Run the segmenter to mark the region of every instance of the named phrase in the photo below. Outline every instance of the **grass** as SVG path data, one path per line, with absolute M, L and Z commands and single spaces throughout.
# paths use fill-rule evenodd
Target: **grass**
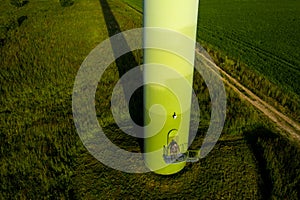
M 17 26 L 8 30 L 5 35 L 4 44 L 1 48 L 1 67 L 0 76 L 1 98 L 0 102 L 1 108 L 0 114 L 1 126 L 1 168 L 1 190 L 0 194 L 1 198 L 35 198 L 39 197 L 51 198 L 70 197 L 72 193 L 70 187 L 72 173 L 77 152 L 83 148 L 73 124 L 71 105 L 71 97 L 74 79 L 81 63 L 90 50 L 107 37 L 106 29 L 97 1 L 78 1 L 71 7 L 63 7 L 58 3 L 39 1 L 31 1 L 20 9 L 14 8 L 6 0 L 3 4 L 1 13 L 11 13 L 11 15 L 2 15 L 12 21 L 19 16 L 25 15 L 29 18 L 23 22 L 21 26 Z
M 144 10 L 142 10 L 143 6 L 143 1 L 135 0 L 123 0 L 123 2 L 124 2 L 128 5 L 137 10 L 141 12 Z
M 2 3 L 1 12 L 1 27 L 10 27 L 1 29 L 3 42 L 1 47 L 0 74 L 0 199 L 99 199 L 138 198 L 142 197 L 146 199 L 161 198 L 237 199 L 244 198 L 258 199 L 269 198 L 281 198 L 297 199 L 299 184 L 299 145 L 280 136 L 280 132 L 263 116 L 246 102 L 241 101 L 234 93 L 227 88 L 228 99 L 227 120 L 221 138 L 212 152 L 198 163 L 188 165 L 180 173 L 170 176 L 159 176 L 153 173 L 139 174 L 127 174 L 107 167 L 92 157 L 82 144 L 76 132 L 73 120 L 71 95 L 76 74 L 83 60 L 94 47 L 114 32 L 141 26 L 142 16 L 118 0 L 111 0 L 108 4 L 120 28 L 111 26 L 108 31 L 100 3 L 95 0 L 76 0 L 72 6 L 62 7 L 58 1 L 54 2 L 32 0 L 22 7 L 16 8 L 7 0 Z M 112 63 L 99 83 L 96 95 L 96 107 L 98 119 L 105 132 L 114 143 L 129 151 L 139 151 L 137 140 L 122 133 L 115 124 L 110 111 L 110 101 L 112 89 L 119 77 L 118 63 Z M 210 110 L 208 90 L 199 74 L 194 74 L 194 88 L 200 102 L 201 118 L 197 137 L 191 147 L 196 148 L 200 146 L 210 118 Z M 17 19 L 22 16 L 28 16 L 21 25 L 17 25 Z M 141 62 L 140 52 L 132 52 L 137 62 Z
M 267 1 L 257 1 L 251 0 L 241 1 L 220 1 L 216 0 L 210 1 L 204 0 L 199 3 L 199 11 L 197 41 L 201 43 L 210 54 L 216 63 L 228 73 L 239 80 L 242 84 L 246 86 L 261 98 L 277 108 L 277 109 L 299 122 L 300 98 L 299 93 L 300 89 L 299 76 L 299 41 L 297 35 L 299 31 L 299 19 L 298 14 L 299 8 L 299 2 L 290 0 L 286 2 L 282 2 L 277 0 Z M 142 12 L 142 1 L 138 0 L 122 0 Z
M 285 2 L 276 0 L 268 1 L 256 1 L 250 0 L 242 1 L 222 1 L 214 0 L 212 1 L 201 1 L 199 15 L 199 29 L 198 36 L 201 40 L 206 41 L 223 51 L 229 56 L 239 59 L 246 64 L 266 76 L 273 82 L 298 94 L 300 90 L 300 84 L 298 79 L 300 63 L 299 58 L 299 41 L 297 35 L 299 31 L 299 2 L 290 0 Z
M 220 142 L 211 153 L 210 156 L 195 164 L 188 165 L 184 170 L 177 174 L 170 176 L 159 176 L 153 173 L 139 174 L 128 174 L 107 168 L 92 158 L 84 157 L 89 160 L 81 159 L 82 166 L 76 174 L 75 180 L 82 183 L 75 186 L 78 191 L 78 197 L 107 199 L 105 198 L 128 198 L 135 199 L 141 196 L 146 199 L 169 198 L 207 198 L 216 199 L 232 197 L 233 198 L 259 198 L 257 181 L 258 177 L 257 170 L 250 151 L 245 141 L 235 140 Z M 238 181 L 236 177 L 242 177 Z

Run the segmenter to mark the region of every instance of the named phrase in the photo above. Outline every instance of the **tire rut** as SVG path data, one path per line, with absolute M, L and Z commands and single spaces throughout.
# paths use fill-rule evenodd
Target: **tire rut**
M 224 78 L 220 76 L 221 79 L 234 91 L 239 95 L 241 99 L 245 100 L 252 104 L 253 106 L 259 110 L 266 116 L 274 122 L 281 129 L 287 132 L 292 138 L 297 139 L 300 143 L 300 125 L 296 122 L 291 119 L 287 116 L 280 112 L 272 106 L 266 102 L 264 101 L 232 77 L 222 69 L 216 65 L 210 60 L 204 56 L 197 50 L 196 51 L 197 53 L 208 62 L 214 66 L 225 78 Z M 215 73 L 214 69 L 210 69 Z

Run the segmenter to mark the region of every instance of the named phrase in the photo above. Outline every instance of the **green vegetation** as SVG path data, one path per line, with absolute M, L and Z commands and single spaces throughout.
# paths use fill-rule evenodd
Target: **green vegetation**
M 261 127 L 251 132 L 245 132 L 245 137 L 252 150 L 255 157 L 258 162 L 259 169 L 261 174 L 262 181 L 265 185 L 261 185 L 262 193 L 265 199 L 270 196 L 274 199 L 299 199 L 300 195 L 298 191 L 300 184 L 300 174 L 294 169 L 299 169 L 300 165 L 299 161 L 300 155 L 299 143 L 295 143 L 295 141 L 289 141 L 282 136 L 273 133 Z M 294 160 L 298 160 L 295 163 Z
M 28 3 L 30 1 L 26 0 L 11 0 L 10 3 L 15 6 L 17 7 L 21 7 Z
M 60 0 L 60 3 L 62 7 L 66 7 L 71 6 L 75 3 L 74 2 L 73 0 Z
M 144 11 L 142 10 L 143 6 L 143 1 L 141 0 L 123 0 L 123 2 L 124 2 L 128 5 L 137 10 L 140 12 Z
M 299 144 L 281 136 L 279 131 L 261 114 L 246 102 L 240 100 L 232 91 L 227 88 L 228 99 L 227 120 L 221 138 L 211 153 L 198 163 L 188 164 L 184 170 L 172 176 L 159 176 L 153 173 L 139 174 L 127 174 L 107 167 L 92 157 L 82 144 L 76 132 L 72 115 L 72 90 L 76 74 L 83 60 L 95 46 L 115 32 L 142 26 L 142 16 L 118 0 L 107 1 L 112 13 L 118 24 L 106 22 L 101 5 L 98 0 L 79 0 L 70 7 L 62 7 L 59 2 L 32 0 L 25 6 L 18 8 L 10 4 L 10 0 L 5 0 L 0 7 L 1 42 L 0 53 L 0 177 L 0 199 L 102 199 L 137 198 L 154 199 L 163 198 L 216 199 L 264 199 L 268 198 L 281 199 L 299 199 L 300 175 Z M 96 108 L 99 121 L 108 137 L 120 147 L 133 152 L 140 151 L 137 140 L 125 134 L 115 125 L 110 109 L 110 101 L 112 90 L 119 77 L 119 63 L 112 63 L 99 83 L 96 95 Z M 199 74 L 194 74 L 194 88 L 200 102 L 201 116 L 197 137 L 193 143 L 192 148 L 200 147 L 210 119 L 210 107 L 208 90 Z M 142 62 L 140 51 L 135 51 L 134 54 L 137 64 Z M 18 19 L 23 16 L 28 16 L 19 26 Z M 223 62 L 228 64 L 229 60 Z
M 288 0 L 284 2 L 276 0 L 268 1 L 265 0 L 261 1 L 248 0 L 244 1 L 238 1 L 201 0 L 199 6 L 199 12 L 197 40 L 204 46 L 213 58 L 217 65 L 250 89 L 257 95 L 284 113 L 299 121 L 300 111 L 300 84 L 299 80 L 300 72 L 300 63 L 299 58 L 300 46 L 297 33 L 299 32 L 299 11 L 300 6 L 299 1 Z M 140 11 L 142 11 L 142 0 L 122 0 Z
M 264 0 L 260 1 L 249 0 L 243 1 L 220 1 L 216 0 L 210 1 L 205 0 L 200 2 L 198 28 L 198 40 L 209 49 L 214 52 L 215 61 L 224 69 L 259 96 L 283 112 L 289 115 L 297 121 L 299 121 L 300 84 L 299 80 L 300 72 L 299 47 L 300 45 L 298 37 L 299 27 L 299 18 L 300 6 L 299 1 L 290 0 L 286 1 L 273 0 L 269 1 Z
M 224 1 L 212 0 L 206 1 L 200 2 L 199 21 L 199 28 L 198 37 L 224 52 L 229 56 L 238 59 L 267 77 L 273 82 L 282 87 L 292 91 L 299 95 L 300 89 L 299 74 L 300 76 L 299 43 L 298 34 L 300 30 L 299 23 L 300 2 L 291 0 L 285 1 L 273 0 L 269 1 L 265 0 L 259 1 L 250 0 L 242 1 L 234 1 L 226 0 Z
M 18 8 L 11 5 L 9 1 L 1 2 L 1 26 L 4 24 L 11 27 L 3 32 L 4 42 L 0 49 L 0 136 L 0 199 L 7 199 L 14 198 L 18 199 L 61 198 L 72 197 L 72 176 L 76 165 L 75 160 L 78 154 L 83 148 L 75 129 L 72 117 L 71 97 L 74 80 L 78 69 L 86 55 L 100 42 L 108 36 L 98 1 L 79 1 L 71 7 L 62 8 L 59 2 L 32 0 L 25 6 Z M 24 15 L 28 16 L 21 26 L 9 25 L 16 23 L 16 18 Z
M 217 65 L 223 69 L 229 74 L 249 89 L 253 91 L 256 95 L 276 108 L 276 109 L 289 116 L 296 121 L 300 122 L 300 100 L 299 96 L 289 91 L 285 91 L 279 86 L 273 83 L 269 80 L 263 75 L 256 73 L 252 70 L 246 65 L 239 60 L 230 59 L 222 52 L 218 51 L 210 45 L 204 43 L 204 46 Z

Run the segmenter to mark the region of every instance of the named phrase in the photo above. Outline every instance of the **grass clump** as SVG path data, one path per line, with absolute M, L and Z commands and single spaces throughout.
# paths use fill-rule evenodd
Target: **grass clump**
M 60 0 L 60 5 L 63 7 L 68 7 L 73 5 L 74 3 L 74 1 L 72 0 Z
M 11 5 L 15 6 L 16 7 L 21 7 L 27 4 L 28 3 L 30 2 L 27 0 L 10 0 Z

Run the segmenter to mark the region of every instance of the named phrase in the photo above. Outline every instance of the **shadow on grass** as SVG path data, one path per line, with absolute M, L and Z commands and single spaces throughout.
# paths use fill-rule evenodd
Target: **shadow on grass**
M 275 134 L 268 130 L 262 127 L 250 132 L 244 133 L 245 137 L 246 140 L 254 156 L 257 161 L 258 168 L 261 179 L 259 182 L 259 187 L 261 191 L 260 191 L 263 198 L 264 199 L 270 199 L 273 187 L 273 185 L 270 172 L 267 168 L 267 161 L 264 157 L 264 149 L 258 142 L 259 138 L 271 139 L 275 139 Z
M 275 198 L 284 199 L 300 199 L 300 190 L 299 192 L 300 184 L 300 150 L 298 141 L 288 139 L 280 134 L 276 134 L 273 132 L 263 127 L 259 127 L 254 130 L 244 134 L 245 138 L 257 161 L 257 165 L 259 169 L 259 172 L 261 179 L 259 187 L 261 189 L 261 193 L 264 199 L 271 199 Z
M 130 87 L 133 83 L 129 82 L 124 82 L 122 83 L 124 95 L 127 103 L 129 101 L 129 109 L 130 115 L 132 119 L 137 125 L 142 126 L 144 125 L 143 112 L 143 88 L 141 87 L 134 92 L 132 96 L 130 96 L 129 92 L 125 89 Z M 110 37 L 114 35 L 122 32 L 119 24 L 111 10 L 107 0 L 99 0 L 102 10 L 107 28 Z M 128 53 L 116 59 L 115 62 L 118 69 L 119 77 L 121 77 L 127 72 L 135 67 L 139 65 L 134 55 L 130 50 Z M 112 42 L 111 43 L 114 54 L 115 56 L 121 47 L 129 50 L 130 48 L 125 39 L 123 35 L 121 34 L 119 39 L 120 43 Z M 142 152 L 143 152 L 143 140 L 131 137 L 132 140 L 138 140 L 138 142 Z M 142 71 L 139 76 L 142 78 Z
M 60 5 L 63 7 L 69 7 L 73 5 L 74 3 L 74 1 L 72 0 L 60 0 Z
M 10 4 L 19 8 L 20 7 L 22 7 L 29 3 L 29 1 L 27 0 L 10 0 Z

